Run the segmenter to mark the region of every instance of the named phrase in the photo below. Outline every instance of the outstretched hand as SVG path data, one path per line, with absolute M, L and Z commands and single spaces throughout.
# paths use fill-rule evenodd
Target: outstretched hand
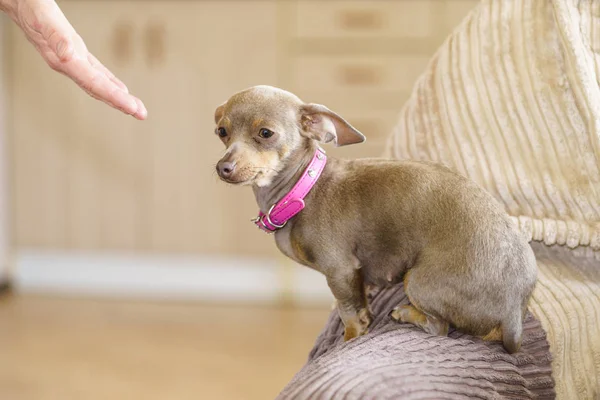
M 62 12 L 54 0 L 0 0 L 0 10 L 4 11 L 15 21 L 51 68 L 69 77 L 91 96 L 106 103 L 112 107 L 141 120 L 147 118 L 147 111 L 141 100 L 130 94 L 126 86 L 117 78 L 89 52 L 83 40 L 77 33 Z

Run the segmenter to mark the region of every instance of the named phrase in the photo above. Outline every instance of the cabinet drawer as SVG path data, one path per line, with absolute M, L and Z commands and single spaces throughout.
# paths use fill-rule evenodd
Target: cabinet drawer
M 436 9 L 442 7 L 443 3 L 433 0 L 405 0 L 401 1 L 298 1 L 297 10 L 296 36 L 300 38 L 310 38 L 321 37 L 325 38 L 380 37 L 412 37 L 417 38 L 430 36 L 436 29 L 435 23 Z
M 377 90 L 410 92 L 415 82 L 426 66 L 429 58 L 421 57 L 356 57 L 302 56 L 297 58 L 293 65 L 293 83 L 295 87 L 301 87 L 305 90 L 311 89 L 321 91 L 354 91 L 358 90 L 367 91 Z

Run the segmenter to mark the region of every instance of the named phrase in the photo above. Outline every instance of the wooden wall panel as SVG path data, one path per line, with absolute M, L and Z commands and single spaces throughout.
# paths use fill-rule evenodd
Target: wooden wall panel
M 8 73 L 6 65 L 3 61 L 8 55 L 7 46 L 8 42 L 7 37 L 7 28 L 10 21 L 6 15 L 0 15 L 0 285 L 6 281 L 9 273 L 10 253 L 10 235 L 9 198 L 8 191 L 9 185 L 8 176 L 9 162 L 8 135 L 9 125 L 7 121 L 9 98 L 9 94 Z
M 11 45 L 10 68 L 12 76 L 12 88 L 11 101 L 13 134 L 11 138 L 14 175 L 11 180 L 13 184 L 13 205 L 17 242 L 27 246 L 64 248 L 67 244 L 66 229 L 66 206 L 68 189 L 66 175 L 68 168 L 67 156 L 68 136 L 66 129 L 55 129 L 51 128 L 65 126 L 61 121 L 68 117 L 66 113 L 69 102 L 63 94 L 67 89 L 57 92 L 56 88 L 65 84 L 65 78 L 49 70 L 30 44 L 25 42 L 20 31 L 14 28 L 11 35 L 17 39 Z M 59 103 L 64 104 L 59 110 L 52 106 Z
M 139 69 L 138 80 L 143 80 L 144 85 L 138 85 L 151 113 L 151 124 L 136 124 L 136 135 L 148 141 L 143 145 L 151 149 L 149 164 L 152 185 L 148 203 L 151 234 L 144 246 L 148 249 L 164 252 L 240 253 L 240 226 L 249 225 L 248 219 L 256 212 L 245 214 L 242 209 L 254 203 L 250 188 L 233 188 L 219 181 L 216 176 L 214 166 L 224 151 L 221 142 L 214 137 L 213 110 L 232 93 L 258 83 L 277 84 L 276 38 L 272 31 L 263 28 L 275 20 L 276 3 L 268 2 L 184 2 L 174 5 L 157 2 L 151 4 L 144 12 L 146 21 L 164 26 L 165 50 L 162 65 L 154 68 L 144 63 Z M 257 236 L 253 230 L 250 240 L 254 249 Z M 236 29 L 223 29 L 225 14 L 228 25 Z M 253 50 L 253 43 L 261 44 Z

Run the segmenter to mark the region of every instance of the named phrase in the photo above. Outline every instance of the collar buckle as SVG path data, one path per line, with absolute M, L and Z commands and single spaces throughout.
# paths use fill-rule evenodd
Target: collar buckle
M 272 212 L 276 205 L 276 204 L 277 203 L 273 204 L 265 215 L 266 218 L 269 224 L 274 227 L 278 229 L 280 229 L 284 227 L 287 223 L 287 221 L 280 225 L 275 224 L 271 219 L 270 216 L 271 212 Z M 263 220 L 263 224 L 264 226 L 264 222 Z
M 272 234 L 276 231 L 286 226 L 287 221 L 279 225 L 273 222 L 270 217 L 273 210 L 278 203 L 274 203 L 270 208 L 266 214 L 260 213 L 256 218 L 250 219 L 257 227 L 259 229 L 268 234 Z M 268 223 L 270 226 L 265 223 L 265 218 Z

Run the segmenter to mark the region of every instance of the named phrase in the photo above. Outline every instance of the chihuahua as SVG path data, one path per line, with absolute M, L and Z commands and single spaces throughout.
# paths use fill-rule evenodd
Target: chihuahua
M 226 151 L 215 167 L 220 179 L 234 185 L 252 186 L 260 211 L 254 222 L 261 229 L 274 235 L 278 249 L 288 257 L 325 275 L 345 327 L 344 339 L 348 340 L 367 333 L 371 318 L 365 287 L 370 286 L 387 286 L 402 282 L 410 304 L 396 307 L 390 315 L 396 321 L 413 324 L 433 335 L 447 335 L 451 327 L 487 340 L 501 340 L 508 353 L 518 352 L 522 339 L 522 326 L 537 276 L 536 260 L 531 247 L 506 213 L 491 195 L 469 179 L 441 165 L 425 162 L 373 159 L 344 160 L 328 157 L 319 144 L 332 142 L 339 147 L 364 142 L 365 136 L 339 115 L 322 105 L 304 102 L 294 94 L 272 86 L 255 86 L 235 94 L 215 110 L 216 134 L 226 147 Z

